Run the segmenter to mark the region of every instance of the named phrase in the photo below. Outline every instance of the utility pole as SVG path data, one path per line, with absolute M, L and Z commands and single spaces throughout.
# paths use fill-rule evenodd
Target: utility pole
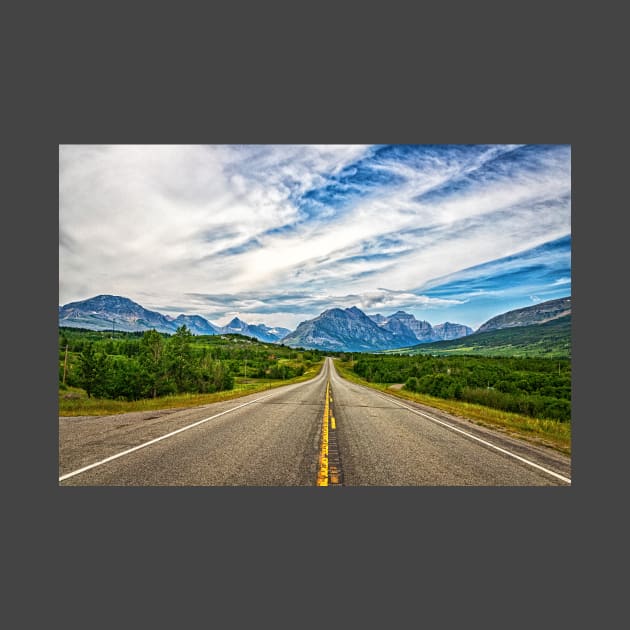
M 68 348 L 68 344 L 66 344 L 65 351 L 64 365 L 63 378 L 63 383 L 65 386 L 66 380 L 67 368 Z

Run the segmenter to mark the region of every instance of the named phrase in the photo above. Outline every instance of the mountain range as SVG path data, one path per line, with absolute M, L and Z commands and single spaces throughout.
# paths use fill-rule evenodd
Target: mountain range
M 392 353 L 415 354 L 430 354 L 434 356 L 449 356 L 459 354 L 485 356 L 571 358 L 572 348 L 572 336 L 571 315 L 569 314 L 540 323 L 518 326 L 512 326 L 477 332 L 460 339 L 422 344 L 407 348 L 389 351 Z
M 369 317 L 374 321 L 384 328 L 393 332 L 399 331 L 405 327 L 411 330 L 418 341 L 423 343 L 437 341 L 456 339 L 470 334 L 474 331 L 469 327 L 462 324 L 458 324 L 447 322 L 433 326 L 427 321 L 423 320 L 417 320 L 414 316 L 403 311 L 398 311 L 388 317 L 384 317 L 379 314 Z
M 252 337 L 264 342 L 281 343 L 289 346 L 330 350 L 361 351 L 370 352 L 447 339 L 455 339 L 471 333 L 472 329 L 466 326 L 448 322 L 434 326 L 425 321 L 419 321 L 411 314 L 400 310 L 388 316 L 377 315 L 369 316 L 356 307 L 343 309 L 333 308 L 325 311 L 315 318 L 301 323 L 294 331 L 280 327 L 269 327 L 262 323 L 253 325 L 235 317 L 226 326 L 219 326 L 198 315 L 180 315 L 174 318 L 148 309 L 125 297 L 110 295 L 99 295 L 88 299 L 59 306 L 58 319 L 59 326 L 79 327 L 98 330 L 143 331 L 152 329 L 172 335 L 181 325 L 185 325 L 194 335 L 240 334 Z
M 412 345 L 423 342 L 457 338 L 472 333 L 472 328 L 462 325 L 448 322 L 433 327 L 427 321 L 418 321 L 414 316 L 403 311 L 399 311 L 387 317 L 378 314 L 370 317 L 355 306 L 345 309 L 333 308 L 325 311 L 315 318 L 300 323 L 296 329 L 282 340 L 282 344 L 326 350 L 339 350 L 357 352 L 373 352 Z
M 58 325 L 101 330 L 144 331 L 152 329 L 172 335 L 183 324 L 195 335 L 240 334 L 252 337 L 264 342 L 281 343 L 288 346 L 337 351 L 375 352 L 463 338 L 473 334 L 473 329 L 465 325 L 447 322 L 433 326 L 427 321 L 417 319 L 413 315 L 400 310 L 388 316 L 378 314 L 369 316 L 355 306 L 348 308 L 331 308 L 312 319 L 301 322 L 294 331 L 279 327 L 269 327 L 264 324 L 249 324 L 236 317 L 225 326 L 219 326 L 198 315 L 180 315 L 175 318 L 147 309 L 127 298 L 110 295 L 100 295 L 89 299 L 59 306 Z M 571 314 L 571 297 L 565 297 L 514 310 L 495 316 L 480 326 L 474 334 L 514 327 L 525 327 L 549 322 Z
M 289 329 L 280 327 L 269 327 L 264 324 L 257 324 L 255 325 L 249 324 L 235 317 L 225 326 L 219 329 L 221 334 L 240 334 L 256 338 L 262 341 L 276 343 L 282 340 L 290 331 Z
M 408 348 L 401 348 L 394 351 L 409 354 L 451 355 L 458 354 L 492 356 L 531 357 L 545 357 L 552 358 L 571 357 L 572 335 L 571 296 L 568 296 L 509 311 L 496 316 L 485 322 L 473 333 L 462 338 L 438 342 L 418 344 Z
M 81 301 L 74 302 L 58 307 L 58 326 L 80 327 L 96 330 L 115 330 L 133 332 L 155 329 L 159 332 L 173 334 L 183 324 L 195 335 L 211 335 L 235 333 L 257 338 L 262 341 L 276 343 L 290 332 L 289 329 L 278 327 L 271 328 L 263 324 L 249 325 L 236 317 L 224 327 L 211 323 L 200 315 L 180 315 L 175 318 L 147 309 L 127 298 L 110 295 L 101 295 Z

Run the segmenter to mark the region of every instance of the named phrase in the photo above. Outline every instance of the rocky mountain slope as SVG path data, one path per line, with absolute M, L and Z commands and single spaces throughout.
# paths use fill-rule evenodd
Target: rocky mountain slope
M 540 324 L 554 320 L 571 314 L 571 296 L 544 302 L 523 308 L 512 310 L 494 317 L 487 321 L 478 328 L 476 332 L 485 332 L 513 327 L 527 326 L 535 324 Z
M 473 333 L 473 329 L 467 326 L 460 324 L 448 322 L 435 325 L 433 329 L 434 336 L 439 340 L 452 340 L 467 336 Z
M 426 343 L 437 341 L 454 339 L 465 336 L 473 332 L 472 328 L 464 325 L 447 322 L 433 326 L 428 321 L 422 320 L 417 320 L 414 315 L 402 311 L 399 311 L 387 317 L 378 314 L 371 317 L 378 325 L 392 331 L 399 331 L 402 325 L 412 331 L 418 341 Z

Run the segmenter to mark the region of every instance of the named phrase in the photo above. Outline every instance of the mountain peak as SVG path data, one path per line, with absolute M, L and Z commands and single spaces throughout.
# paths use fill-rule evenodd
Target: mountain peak
M 115 306 L 120 308 L 121 306 L 130 307 L 140 307 L 140 305 L 128 298 L 109 294 L 101 294 L 84 300 L 73 302 L 65 306 L 76 305 L 81 305 L 84 307 L 101 308 L 107 306 Z
M 237 317 L 235 317 L 227 324 L 226 328 L 244 328 L 248 325 Z
M 317 318 L 322 318 L 337 317 L 341 316 L 342 317 L 346 316 L 346 312 L 343 309 L 336 307 L 324 310 Z M 311 321 L 310 319 L 305 321 Z
M 357 351 L 370 352 L 412 345 L 417 340 L 409 330 L 392 332 L 380 326 L 357 307 L 353 306 L 345 309 L 334 308 L 325 311 L 313 319 L 300 323 L 297 329 L 283 339 L 283 343 L 290 346 L 298 346 L 331 350 Z

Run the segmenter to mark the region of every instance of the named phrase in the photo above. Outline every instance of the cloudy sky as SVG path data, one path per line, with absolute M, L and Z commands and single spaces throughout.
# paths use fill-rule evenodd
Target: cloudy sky
M 571 153 L 568 145 L 165 145 L 60 145 L 59 150 L 59 305 L 103 294 L 121 295 L 167 315 L 198 314 L 221 326 L 236 315 L 249 323 L 292 328 L 328 308 L 357 306 L 369 314 L 391 314 L 400 308 L 434 324 L 450 321 L 476 327 L 500 312 L 571 294 Z

